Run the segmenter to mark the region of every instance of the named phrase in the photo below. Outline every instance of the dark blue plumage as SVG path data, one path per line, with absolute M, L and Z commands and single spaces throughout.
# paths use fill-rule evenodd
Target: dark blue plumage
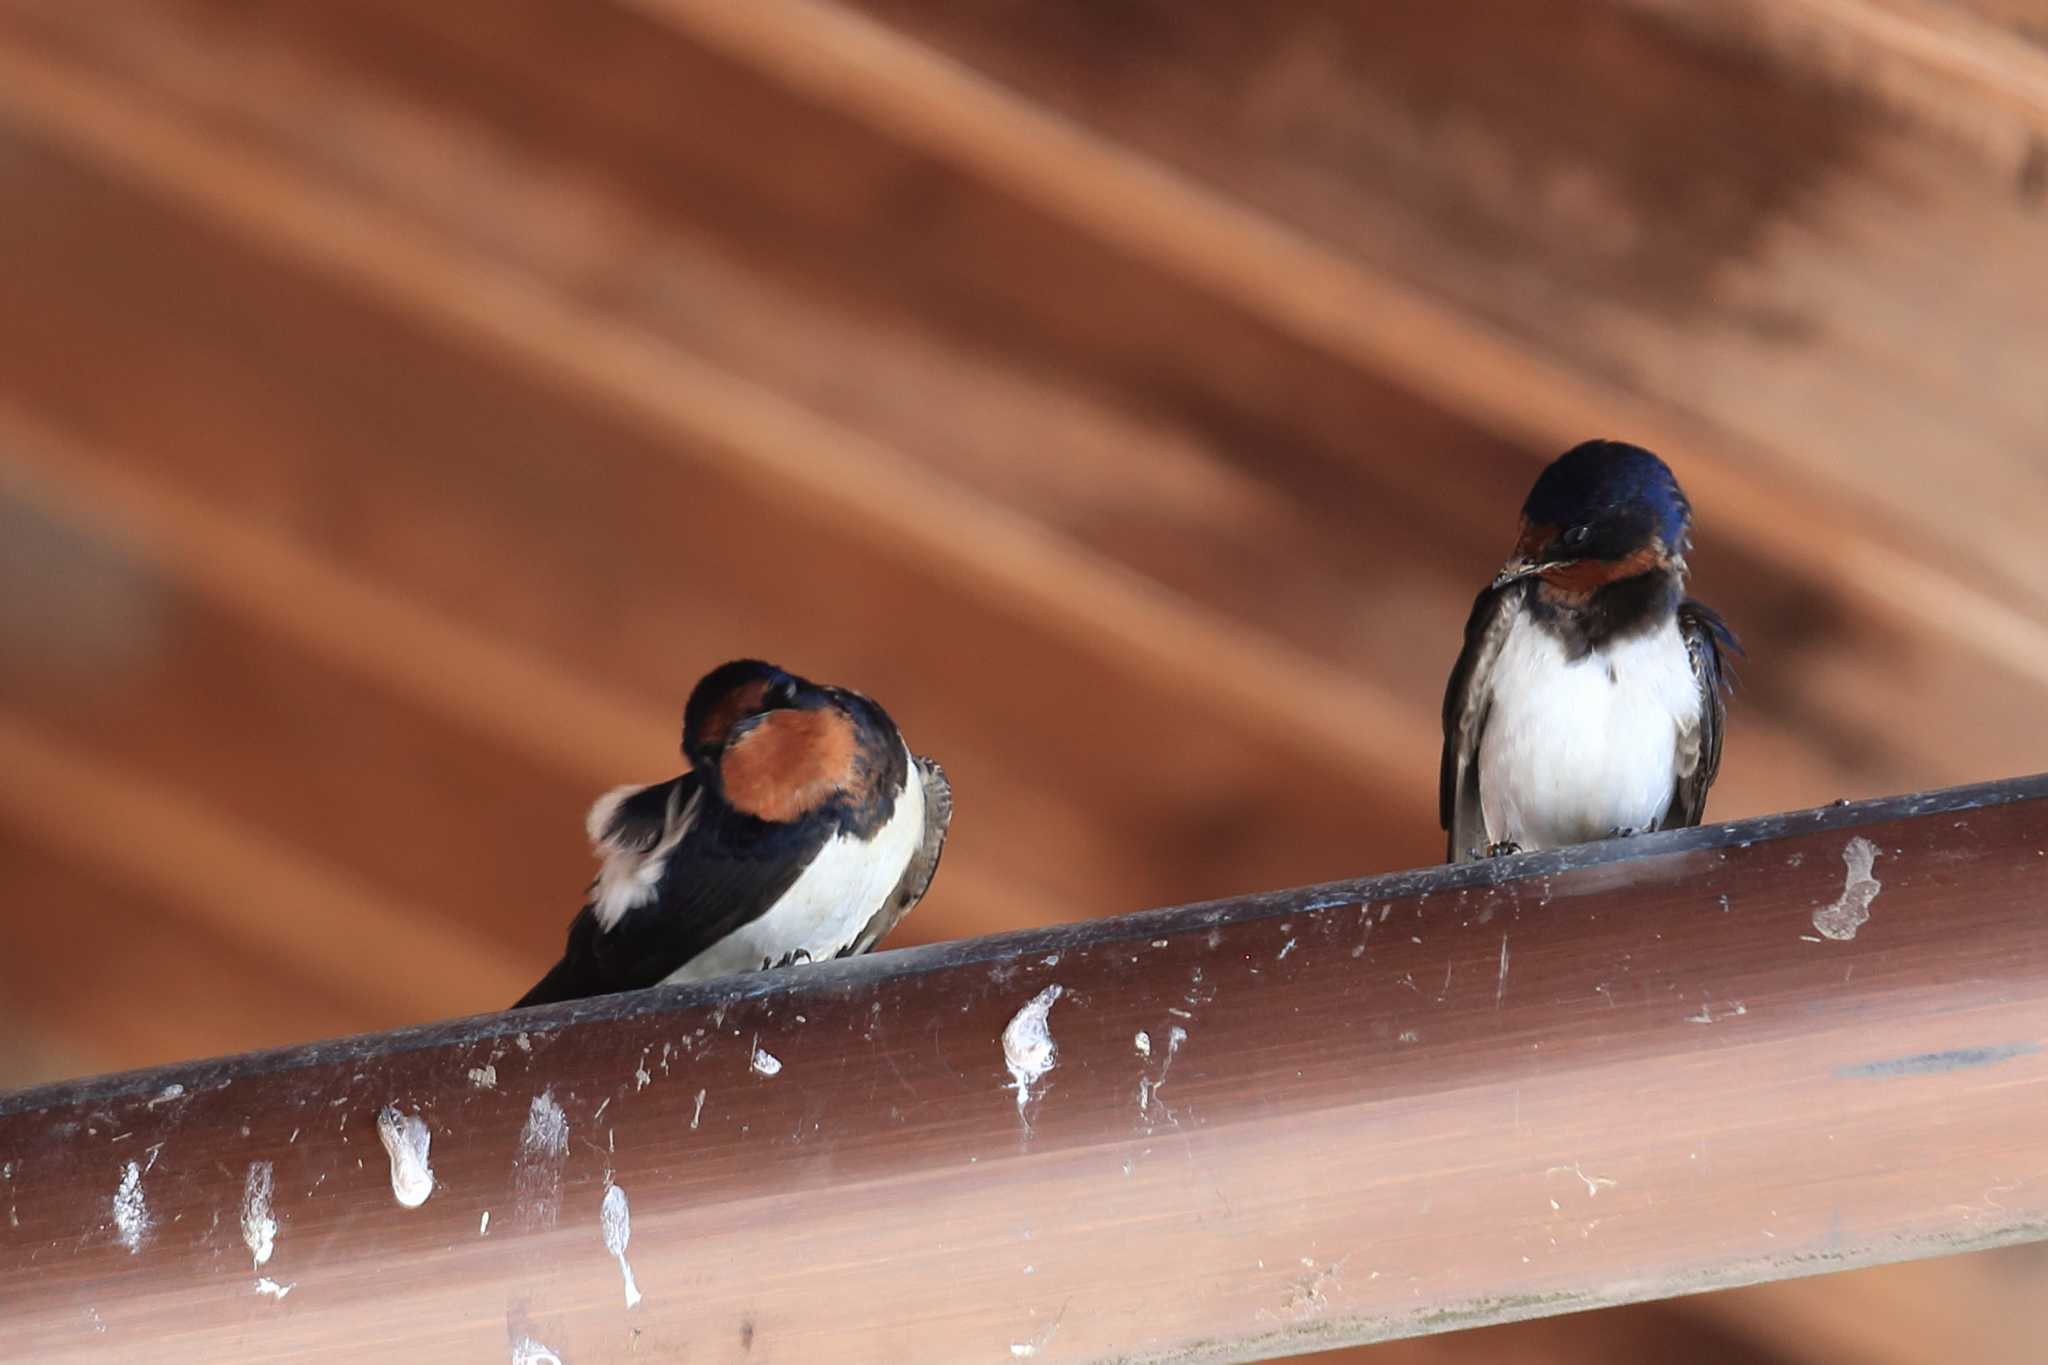
M 1683 595 L 1692 508 L 1664 461 L 1640 446 L 1601 440 L 1575 446 L 1542 471 L 1525 502 L 1514 554 L 1476 600 L 1445 696 L 1439 808 L 1451 860 L 1698 823 L 1720 760 L 1727 655 L 1740 649 L 1716 613 Z

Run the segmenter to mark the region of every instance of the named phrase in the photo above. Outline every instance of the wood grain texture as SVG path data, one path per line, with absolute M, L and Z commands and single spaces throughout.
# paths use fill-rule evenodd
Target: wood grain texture
M 17 1343 L 41 1360 L 161 1343 L 190 1356 L 254 1349 L 275 1360 L 400 1347 L 479 1360 L 527 1336 L 565 1358 L 629 1358 L 636 1349 L 770 1361 L 1001 1358 L 1215 1361 L 1434 1331 L 2039 1237 L 2048 1226 L 2048 1171 L 2037 1140 L 2048 1067 L 2038 1028 L 2048 1000 L 2048 918 L 2040 913 L 2048 779 L 2033 779 L 956 944 L 33 1091 L 0 1101 L 0 1144 L 14 1154 L 0 1277 Z M 402 1208 L 373 1124 L 393 1104 L 431 1131 L 432 1194 Z M 239 1225 L 247 1167 L 272 1162 L 278 1251 L 261 1268 L 291 1299 L 259 1296 Z M 630 1200 L 632 1298 L 598 1224 L 611 1185 Z M 1859 846 L 1877 860 L 1856 932 L 1816 936 L 1855 878 Z

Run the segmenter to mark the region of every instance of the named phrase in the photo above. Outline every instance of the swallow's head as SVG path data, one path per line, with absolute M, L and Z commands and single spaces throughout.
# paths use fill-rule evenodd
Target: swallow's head
M 858 692 L 817 684 L 759 661 L 743 660 L 723 665 L 700 682 L 686 709 L 684 751 L 707 784 L 734 810 L 774 824 L 793 822 L 834 803 L 851 808 L 867 802 L 892 746 L 901 746 L 893 725 L 880 707 Z
M 682 753 L 696 769 L 714 768 L 737 726 L 750 718 L 766 712 L 795 705 L 800 696 L 817 690 L 807 681 L 761 660 L 745 659 L 724 663 L 703 677 L 694 688 L 685 709 L 682 742 Z
M 1534 576 L 1570 592 L 1584 592 L 1644 573 L 1683 568 L 1690 527 L 1690 506 L 1669 467 L 1649 450 L 1621 442 L 1598 440 L 1582 443 L 1555 460 L 1539 476 L 1522 509 L 1521 530 L 1514 555 L 1501 570 L 1496 585 Z

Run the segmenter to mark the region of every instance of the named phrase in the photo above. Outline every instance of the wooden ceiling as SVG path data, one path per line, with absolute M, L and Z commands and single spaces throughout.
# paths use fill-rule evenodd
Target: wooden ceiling
M 1720 818 L 2048 768 L 2048 6 L 2028 0 L 0 0 L 0 1085 L 501 1007 L 550 961 L 590 868 L 580 812 L 599 790 L 671 773 L 682 697 L 719 660 L 753 653 L 862 688 L 954 775 L 960 816 L 933 893 L 899 941 L 937 939 L 1434 861 L 1437 708 L 1465 609 L 1509 544 L 1515 509 L 1540 465 L 1592 435 L 1642 441 L 1669 457 L 1699 509 L 1700 595 L 1723 610 L 1750 648 L 1711 815 Z M 1962 1307 L 2032 1327 L 1968 1357 L 1989 1362 L 2040 1338 L 2040 1269 L 2009 1257 L 1882 1273 L 1381 1350 L 1379 1360 L 1641 1359 L 1644 1339 L 1703 1360 L 1937 1361 L 1971 1328 Z

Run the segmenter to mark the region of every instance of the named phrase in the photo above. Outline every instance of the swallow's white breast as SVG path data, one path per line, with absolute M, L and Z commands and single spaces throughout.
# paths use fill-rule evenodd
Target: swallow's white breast
M 868 843 L 843 834 L 829 839 L 784 896 L 770 909 L 704 951 L 664 980 L 672 982 L 697 981 L 759 969 L 800 951 L 814 961 L 829 960 L 853 943 L 898 884 L 925 836 L 925 794 L 918 768 L 906 749 L 907 783 L 897 794 L 891 818 Z
M 1658 827 L 1667 813 L 1676 779 L 1697 765 L 1701 701 L 1683 638 L 1674 618 L 1652 633 L 1609 645 L 1572 662 L 1559 639 L 1524 613 L 1517 613 L 1491 674 L 1491 708 L 1478 754 L 1481 804 L 1489 842 L 1512 841 L 1528 851 L 1603 838 L 1616 829 L 1646 831 Z

